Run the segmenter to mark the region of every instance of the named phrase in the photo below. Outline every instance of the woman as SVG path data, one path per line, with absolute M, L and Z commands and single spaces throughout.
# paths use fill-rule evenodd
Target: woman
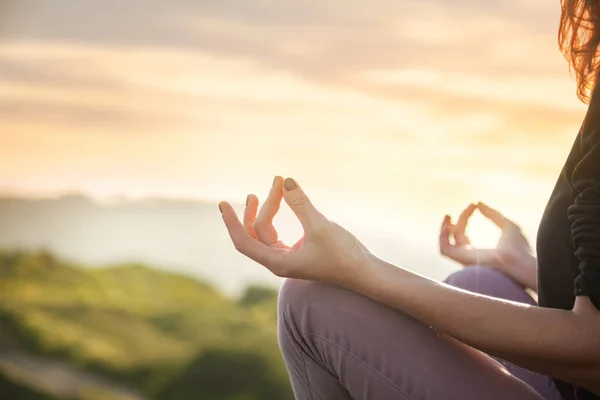
M 587 115 L 549 201 L 539 230 L 536 261 L 517 225 L 484 204 L 470 205 L 454 225 L 447 215 L 441 228 L 440 243 L 442 253 L 464 264 L 486 266 L 465 268 L 449 277 L 445 283 L 433 281 L 374 257 L 353 235 L 321 214 L 294 180 L 276 177 L 268 198 L 258 214 L 258 199 L 249 195 L 242 225 L 228 202 L 218 205 L 236 249 L 286 279 L 279 298 L 279 341 L 297 400 L 373 399 L 566 399 L 600 399 L 600 92 L 596 84 L 599 64 L 597 55 L 600 38 L 600 0 L 563 0 L 560 33 L 561 48 L 577 76 L 579 98 L 590 103 Z M 468 218 L 477 208 L 504 231 L 497 249 L 475 251 L 469 247 L 464 231 Z M 272 223 L 283 197 L 303 226 L 305 236 L 291 248 L 280 242 Z M 523 289 L 538 289 L 539 306 Z

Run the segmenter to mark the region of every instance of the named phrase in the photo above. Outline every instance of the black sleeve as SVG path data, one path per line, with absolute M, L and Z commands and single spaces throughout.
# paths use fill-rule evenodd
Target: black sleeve
M 578 195 L 569 210 L 569 218 L 572 223 L 572 236 L 575 249 L 575 254 L 579 261 L 580 274 L 575 281 L 575 296 L 588 296 L 596 307 L 600 310 L 600 124 L 594 123 L 581 130 L 581 149 L 583 157 L 574 170 L 572 177 L 572 183 Z

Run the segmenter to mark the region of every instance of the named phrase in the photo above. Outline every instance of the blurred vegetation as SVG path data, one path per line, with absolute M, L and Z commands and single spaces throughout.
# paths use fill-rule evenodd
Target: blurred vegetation
M 225 297 L 205 283 L 186 276 L 159 271 L 138 264 L 122 265 L 104 269 L 83 268 L 58 259 L 49 252 L 0 251 L 0 328 L 17 339 L 17 347 L 26 353 L 59 360 L 75 370 L 101 377 L 114 384 L 125 385 L 139 391 L 141 398 L 162 400 L 211 399 L 249 400 L 258 399 L 293 399 L 288 379 L 277 345 L 276 332 L 276 291 L 262 287 L 250 287 L 237 302 Z M 42 400 L 55 398 L 31 391 L 26 395 L 18 394 L 23 385 L 1 379 L 1 398 Z M 75 395 L 58 397 L 88 400 L 121 398 L 108 392 L 100 395 L 84 394 L 77 390 Z M 4 343 L 7 339 L 0 335 L 0 368 L 3 351 L 15 351 L 15 346 Z M 6 395 L 7 390 L 14 394 Z
M 60 400 L 52 396 L 44 393 L 43 393 L 14 381 L 0 373 L 0 398 L 5 399 L 32 400 Z

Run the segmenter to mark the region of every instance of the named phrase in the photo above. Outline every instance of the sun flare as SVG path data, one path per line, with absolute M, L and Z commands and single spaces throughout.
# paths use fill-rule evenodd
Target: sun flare
M 501 233 L 498 227 L 484 217 L 477 211 L 476 211 L 469 221 L 467 228 L 467 234 L 473 246 L 477 248 L 494 248 L 497 244 Z

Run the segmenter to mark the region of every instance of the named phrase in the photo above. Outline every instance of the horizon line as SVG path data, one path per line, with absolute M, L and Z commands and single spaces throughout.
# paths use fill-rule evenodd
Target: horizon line
M 0 189 L 0 200 L 10 199 L 21 200 L 59 200 L 71 198 L 81 198 L 92 201 L 96 203 L 107 204 L 132 203 L 139 203 L 147 201 L 164 201 L 218 204 L 220 200 L 208 197 L 201 196 L 165 194 L 151 193 L 136 195 L 125 193 L 113 193 L 105 195 L 99 195 L 85 190 L 77 189 L 72 190 L 40 191 L 37 192 L 31 191 Z

